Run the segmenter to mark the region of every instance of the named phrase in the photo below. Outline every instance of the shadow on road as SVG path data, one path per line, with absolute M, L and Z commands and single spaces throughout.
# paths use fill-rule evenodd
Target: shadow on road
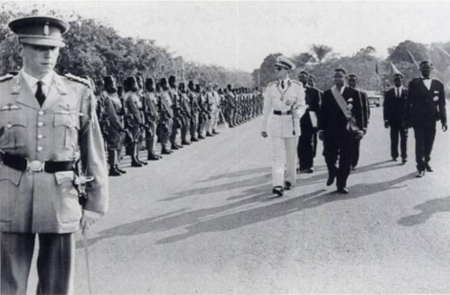
M 350 176 L 355 174 L 382 169 L 391 168 L 397 166 L 399 166 L 397 162 L 394 162 L 390 160 L 385 160 L 387 161 L 383 161 L 375 163 L 374 163 L 359 167 L 357 170 L 352 170 Z M 320 182 L 324 182 L 328 177 L 328 173 L 326 167 L 325 169 L 325 173 L 321 174 L 316 174 L 313 176 L 309 178 L 303 179 L 300 180 L 302 184 L 307 185 L 315 184 Z M 391 165 L 383 165 L 388 163 L 395 163 Z
M 248 176 L 249 174 L 264 173 L 270 173 L 271 169 L 270 167 L 261 167 L 259 168 L 250 169 L 226 173 L 212 176 L 207 179 L 196 182 L 199 183 L 203 183 L 211 181 L 219 180 L 225 178 L 233 178 L 237 177 Z
M 424 223 L 429 219 L 435 214 L 437 213 L 450 212 L 450 196 L 445 198 L 440 198 L 427 201 L 414 207 L 414 209 L 422 211 L 420 213 L 413 215 L 401 218 L 397 223 L 403 226 L 413 226 Z
M 334 192 L 325 193 L 325 187 L 303 195 L 274 199 L 270 197 L 271 186 L 268 182 L 269 176 L 265 175 L 248 180 L 216 186 L 211 188 L 205 188 L 184 192 L 178 197 L 196 194 L 205 194 L 233 188 L 252 186 L 254 187 L 243 190 L 237 195 L 229 197 L 227 200 L 237 201 L 229 204 L 212 208 L 194 210 L 182 209 L 159 216 L 128 223 L 99 232 L 97 237 L 89 239 L 88 243 L 91 245 L 103 240 L 120 236 L 133 236 L 147 234 L 151 232 L 160 232 L 180 228 L 184 228 L 187 232 L 161 239 L 156 243 L 161 244 L 174 242 L 189 238 L 202 233 L 232 230 L 304 210 L 314 208 L 332 202 L 349 200 L 404 187 L 401 183 L 414 177 L 414 172 L 395 179 L 382 182 L 366 184 L 359 184 L 349 187 L 350 193 L 346 195 L 341 195 Z M 259 202 L 262 206 L 225 215 L 224 212 Z M 382 166 L 376 169 L 376 166 L 386 162 L 382 162 L 361 167 L 360 172 L 369 170 L 385 168 L 390 166 Z M 425 214 L 425 217 L 437 211 L 442 205 L 426 205 L 422 208 L 435 208 L 433 209 L 423 209 L 424 212 L 434 212 Z M 445 200 L 445 209 L 450 211 L 450 197 Z M 76 248 L 82 248 L 82 243 L 78 240 Z
M 166 198 L 159 201 L 171 201 L 185 197 L 196 195 L 202 195 L 214 193 L 231 190 L 246 187 L 252 186 L 263 185 L 270 179 L 270 174 L 265 174 L 265 175 L 243 180 L 230 182 L 228 183 L 211 186 L 189 190 L 177 193 L 172 197 Z

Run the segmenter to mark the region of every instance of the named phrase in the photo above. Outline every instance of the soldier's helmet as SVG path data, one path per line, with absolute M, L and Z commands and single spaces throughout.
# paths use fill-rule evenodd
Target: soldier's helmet
M 164 77 L 160 79 L 160 83 L 159 81 L 161 87 L 167 87 L 167 79 Z
M 152 78 L 147 78 L 145 82 L 145 84 L 146 90 L 150 91 L 154 91 L 154 79 Z
M 195 86 L 193 81 L 191 79 L 188 83 L 188 87 L 192 92 L 195 88 Z
M 176 77 L 172 75 L 169 77 L 169 85 L 174 86 L 176 82 Z
M 137 81 L 135 76 L 128 76 L 124 82 L 124 90 L 125 92 L 130 91 L 135 91 L 137 86 Z

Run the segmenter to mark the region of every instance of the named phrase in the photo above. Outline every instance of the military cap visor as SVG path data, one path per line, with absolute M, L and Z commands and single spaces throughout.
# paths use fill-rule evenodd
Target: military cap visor
M 62 37 L 69 30 L 70 26 L 69 24 L 61 20 L 50 17 L 36 16 L 34 17 L 27 17 L 14 20 L 8 24 L 9 28 L 16 34 L 17 34 L 21 43 L 33 45 L 55 47 L 62 47 L 66 46 Z
M 287 69 L 287 70 L 291 70 L 295 69 L 295 64 L 291 61 L 285 57 L 283 56 L 279 56 L 277 59 L 276 64 L 275 62 L 275 67 L 283 67 Z

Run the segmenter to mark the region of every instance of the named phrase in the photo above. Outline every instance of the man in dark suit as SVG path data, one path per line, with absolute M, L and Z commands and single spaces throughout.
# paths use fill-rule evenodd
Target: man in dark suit
M 429 61 L 423 61 L 420 65 L 420 70 L 423 77 L 413 79 L 409 84 L 408 89 L 408 93 L 406 105 L 406 116 L 407 124 L 412 126 L 414 130 L 416 142 L 416 160 L 418 173 L 415 177 L 421 177 L 425 175 L 425 170 L 429 172 L 434 172 L 429 164 L 431 153 L 436 132 L 436 121 L 441 119 L 442 129 L 445 133 L 447 129 L 447 125 L 445 103 L 445 96 L 444 85 L 438 80 L 429 78 L 434 66 Z
M 297 148 L 300 170 L 301 173 L 314 173 L 313 162 L 315 155 L 317 140 L 317 112 L 319 111 L 321 100 L 321 94 L 318 89 L 307 85 L 309 75 L 307 71 L 302 70 L 299 74 L 298 78 L 305 88 L 305 98 L 308 109 L 302 117 L 300 121 L 301 134 L 299 140 Z
M 324 154 L 329 174 L 327 185 L 330 186 L 336 177 L 337 183 L 337 192 L 347 195 L 348 191 L 346 187 L 347 179 L 350 172 L 351 148 L 351 141 L 353 136 L 359 138 L 363 138 L 363 125 L 362 108 L 359 96 L 358 91 L 345 85 L 346 73 L 345 69 L 337 68 L 334 74 L 334 86 L 330 89 L 325 91 L 323 96 L 322 103 L 318 118 L 319 118 L 318 125 L 319 129 L 318 133 L 319 139 L 323 140 L 324 144 Z M 336 163 L 339 157 L 339 165 L 337 168 Z
M 350 74 L 348 77 L 348 86 L 358 91 L 359 96 L 357 97 L 360 101 L 362 108 L 363 132 L 365 134 L 366 134 L 368 126 L 370 114 L 370 110 L 367 96 L 365 91 L 357 89 L 358 77 L 354 74 Z M 351 146 L 351 170 L 355 170 L 358 164 L 360 152 L 360 145 L 361 139 L 353 137 L 352 139 Z
M 404 116 L 405 103 L 409 92 L 403 86 L 403 75 L 397 72 L 394 76 L 394 87 L 385 92 L 385 96 L 383 109 L 384 117 L 384 123 L 386 128 L 390 128 L 391 152 L 391 156 L 394 161 L 396 161 L 399 155 L 398 148 L 399 138 L 400 136 L 400 154 L 404 165 L 407 161 L 407 148 L 408 128 L 405 127 Z

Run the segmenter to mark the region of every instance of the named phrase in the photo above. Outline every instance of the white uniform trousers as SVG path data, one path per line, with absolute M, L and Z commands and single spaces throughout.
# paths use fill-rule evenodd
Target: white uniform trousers
M 273 155 L 272 172 L 272 182 L 273 186 L 280 186 L 284 187 L 285 181 L 289 181 L 294 187 L 296 180 L 296 165 L 297 149 L 298 137 L 283 138 L 279 137 L 273 137 L 272 140 Z

